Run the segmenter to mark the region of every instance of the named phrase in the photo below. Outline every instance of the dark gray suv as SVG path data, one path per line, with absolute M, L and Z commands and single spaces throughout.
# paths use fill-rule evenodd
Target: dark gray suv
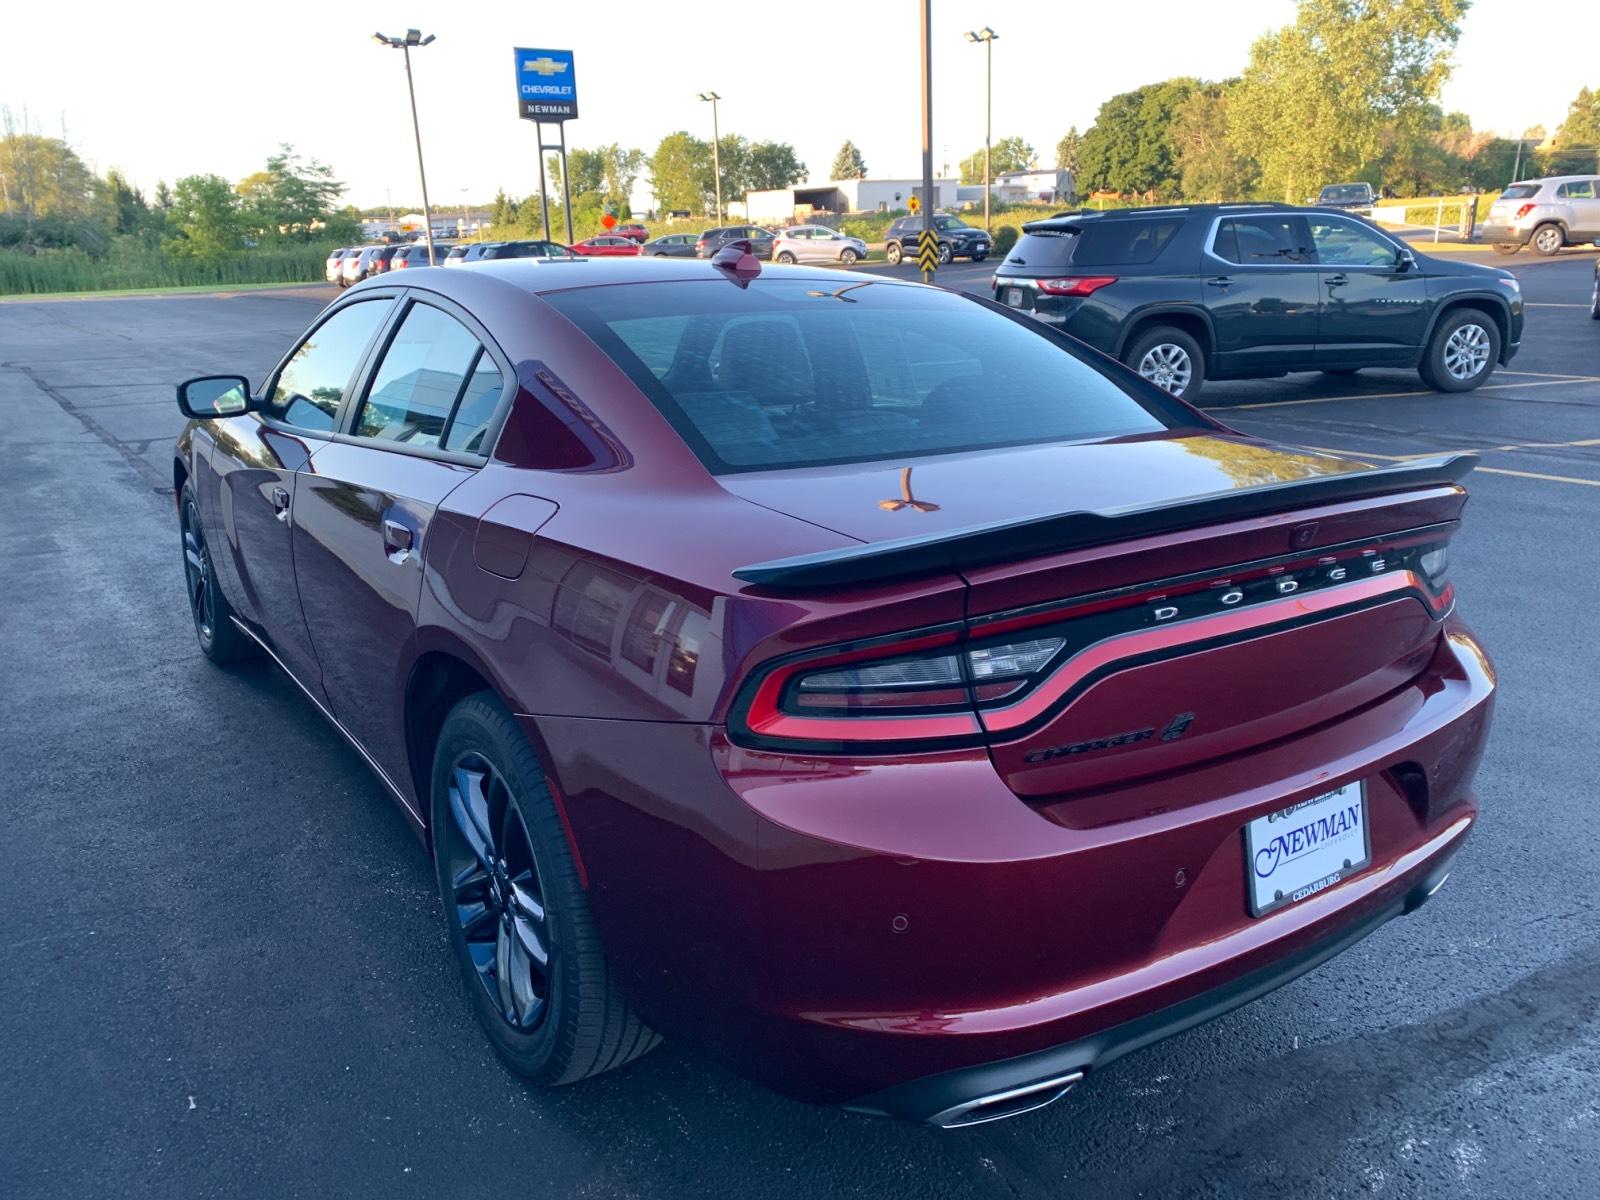
M 975 262 L 983 262 L 991 250 L 992 240 L 984 230 L 968 226 L 958 218 L 944 214 L 936 214 L 933 219 L 934 230 L 939 239 L 939 263 L 948 263 L 956 258 L 968 258 Z M 907 215 L 892 222 L 886 234 L 886 256 L 889 263 L 898 265 L 903 259 L 915 259 L 919 237 L 924 227 L 924 217 Z
M 1165 390 L 1192 402 L 1205 380 L 1267 377 L 1312 369 L 1345 376 L 1367 367 L 1415 368 L 1429 386 L 1452 393 L 1476 388 L 1518 351 L 1523 327 L 1523 301 L 1516 276 L 1498 268 L 1421 254 L 1354 213 L 1278 205 L 1198 205 L 1187 207 L 1072 213 L 1030 223 L 993 278 L 994 299 L 1117 358 Z

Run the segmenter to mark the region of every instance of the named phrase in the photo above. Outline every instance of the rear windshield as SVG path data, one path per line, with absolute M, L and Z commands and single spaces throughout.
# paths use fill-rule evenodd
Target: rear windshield
M 1006 261 L 1013 264 L 1054 269 L 1070 266 L 1083 267 L 1148 264 L 1157 260 L 1183 225 L 1182 217 L 1160 220 L 1094 221 L 1060 230 L 1046 229 L 1026 232 Z
M 1330 186 L 1323 188 L 1320 195 L 1321 202 L 1328 203 L 1338 203 L 1365 200 L 1370 196 L 1370 189 L 1365 185 L 1359 184 Z
M 1506 188 L 1502 193 L 1500 198 L 1509 200 L 1530 198 L 1536 195 L 1540 189 L 1540 184 L 1514 184 Z
M 719 280 L 583 288 L 545 296 L 625 370 L 714 474 L 915 457 L 974 449 L 1152 433 L 1187 423 L 1182 407 L 1154 396 L 1139 400 L 1044 332 L 955 294 L 869 281 L 836 288 L 800 280 L 762 279 L 743 290 Z

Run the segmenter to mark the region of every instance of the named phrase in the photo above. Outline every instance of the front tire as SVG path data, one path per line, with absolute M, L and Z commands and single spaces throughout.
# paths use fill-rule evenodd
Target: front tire
M 1157 326 L 1138 337 L 1125 353 L 1123 361 L 1145 379 L 1180 399 L 1193 403 L 1199 392 L 1204 378 L 1204 359 L 1202 350 L 1193 337 L 1177 327 Z
M 222 665 L 255 657 L 256 644 L 233 623 L 233 611 L 222 593 L 216 577 L 193 483 L 185 481 L 180 496 L 180 531 L 187 590 L 192 620 L 202 653 L 214 663 Z
M 1566 239 L 1559 225 L 1548 223 L 1537 227 L 1529 241 L 1537 253 L 1547 257 L 1557 255 L 1564 245 Z
M 987 254 L 975 254 L 971 256 L 971 261 L 976 264 L 985 261 Z
M 938 263 L 941 265 L 947 265 L 952 261 L 954 256 L 952 246 L 948 243 L 940 243 L 938 250 Z
M 841 252 L 840 260 L 843 265 L 848 267 L 853 265 L 857 262 L 859 257 L 856 251 L 852 248 L 847 248 Z
M 1475 309 L 1463 309 L 1447 315 L 1441 322 L 1430 339 L 1418 371 L 1426 385 L 1439 391 L 1453 393 L 1469 391 L 1483 384 L 1492 373 L 1500 353 L 1500 337 L 1494 322 L 1487 314 Z
M 889 242 L 886 247 L 886 260 L 891 265 L 899 265 L 903 257 L 903 251 L 901 245 L 897 242 Z
M 451 941 L 476 1015 L 498 1054 L 513 1071 L 541 1087 L 567 1084 L 619 1067 L 653 1048 L 661 1039 L 628 1010 L 611 975 L 542 765 L 513 716 L 490 692 L 479 692 L 460 701 L 444 719 L 433 762 L 431 805 L 435 866 Z

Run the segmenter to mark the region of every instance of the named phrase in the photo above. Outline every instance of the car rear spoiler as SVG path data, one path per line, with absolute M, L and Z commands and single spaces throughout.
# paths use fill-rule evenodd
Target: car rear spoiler
M 1309 506 L 1458 484 L 1477 464 L 1477 454 L 1459 453 L 1410 460 L 1393 466 L 1333 474 L 1177 499 L 1157 504 L 1047 514 L 767 561 L 734 569 L 735 579 L 781 591 L 867 584 L 927 573 L 955 571 L 1227 521 L 1279 513 Z

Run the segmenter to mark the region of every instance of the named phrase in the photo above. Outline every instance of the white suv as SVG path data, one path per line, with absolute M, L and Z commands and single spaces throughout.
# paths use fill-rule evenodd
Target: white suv
M 1512 183 L 1494 203 L 1482 229 L 1482 239 L 1504 254 L 1514 253 L 1530 243 L 1539 254 L 1555 255 L 1563 246 L 1586 242 L 1600 242 L 1600 176 L 1586 175 L 1557 177 Z

